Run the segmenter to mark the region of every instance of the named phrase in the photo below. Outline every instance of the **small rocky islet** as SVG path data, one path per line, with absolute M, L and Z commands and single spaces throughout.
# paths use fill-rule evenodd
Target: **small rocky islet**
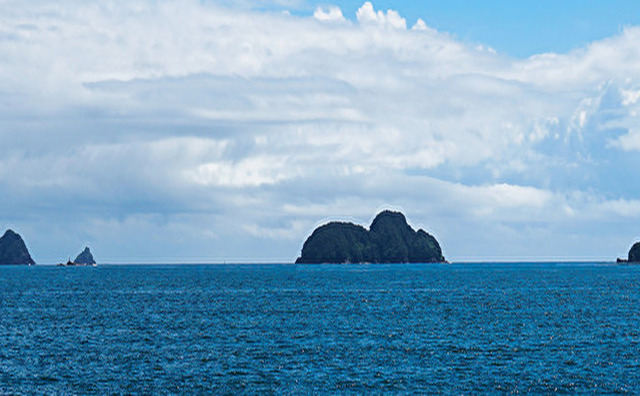
M 416 231 L 407 222 L 403 213 L 386 210 L 381 212 L 376 216 L 368 230 L 362 226 L 347 222 L 331 222 L 316 228 L 304 243 L 300 257 L 296 260 L 296 264 L 345 263 L 446 263 L 439 244 L 434 237 L 421 229 Z
M 58 264 L 58 266 L 96 266 L 97 264 L 89 248 L 90 247 L 85 247 L 85 249 L 76 257 L 74 261 L 69 260 L 65 263 Z
M 97 264 L 89 248 L 90 247 L 85 247 L 85 249 L 78 255 L 74 261 L 76 264 L 93 265 Z

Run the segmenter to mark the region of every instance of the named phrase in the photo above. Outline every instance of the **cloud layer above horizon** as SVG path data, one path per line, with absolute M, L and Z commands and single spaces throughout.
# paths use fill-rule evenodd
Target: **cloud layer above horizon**
M 619 34 L 565 54 L 542 54 L 519 60 L 481 46 L 470 46 L 419 21 L 412 26 L 395 10 L 379 10 L 366 1 L 351 22 L 338 7 L 318 8 L 312 16 L 229 7 L 214 2 L 116 1 L 101 4 L 73 1 L 58 3 L 4 1 L 0 5 L 0 228 L 13 227 L 24 236 L 36 261 L 51 262 L 73 255 L 87 242 L 101 261 L 124 262 L 293 261 L 310 230 L 329 219 L 368 223 L 381 208 L 402 209 L 412 224 L 433 233 L 443 245 L 445 256 L 452 260 L 608 258 L 623 254 L 640 232 L 640 187 L 634 174 L 640 162 L 640 27 L 628 27 Z

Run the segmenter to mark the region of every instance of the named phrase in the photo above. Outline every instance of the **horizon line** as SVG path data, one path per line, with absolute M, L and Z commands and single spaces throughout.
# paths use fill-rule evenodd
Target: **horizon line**
M 245 262 L 238 261 L 206 262 L 112 262 L 98 263 L 97 266 L 115 266 L 138 265 L 172 266 L 183 265 L 298 265 L 302 266 L 313 265 L 337 265 L 341 266 L 358 265 L 369 265 L 373 266 L 380 265 L 401 265 L 405 264 L 414 265 L 445 265 L 468 264 L 619 264 L 616 259 L 612 260 L 610 259 L 606 260 L 602 259 L 595 260 L 583 259 L 565 259 L 561 260 L 469 260 L 441 262 L 436 263 L 432 262 L 418 263 L 314 263 L 295 263 L 295 261 L 267 261 Z M 30 266 L 57 266 L 58 263 L 37 263 Z M 23 266 L 22 264 L 12 266 Z

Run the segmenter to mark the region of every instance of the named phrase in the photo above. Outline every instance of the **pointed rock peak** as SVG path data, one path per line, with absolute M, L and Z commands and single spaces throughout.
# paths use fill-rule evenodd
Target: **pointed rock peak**
M 11 229 L 7 229 L 4 234 L 2 238 L 11 238 L 20 237 L 19 235 L 12 230 Z
M 0 239 L 0 264 L 17 265 L 34 265 L 35 263 L 31 257 L 26 246 L 26 245 L 20 235 L 9 229 L 8 229 Z
M 89 248 L 90 247 L 85 247 L 85 249 L 78 255 L 74 261 L 74 263 L 79 264 L 91 265 L 96 264 L 96 262 Z

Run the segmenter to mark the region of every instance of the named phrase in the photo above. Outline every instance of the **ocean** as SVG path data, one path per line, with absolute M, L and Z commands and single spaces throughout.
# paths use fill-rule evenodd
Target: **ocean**
M 106 265 L 95 267 L 0 267 L 0 394 L 211 393 L 266 393 L 270 394 L 329 393 L 494 393 L 505 392 L 640 393 L 640 266 L 589 263 L 485 264 L 336 265 Z

